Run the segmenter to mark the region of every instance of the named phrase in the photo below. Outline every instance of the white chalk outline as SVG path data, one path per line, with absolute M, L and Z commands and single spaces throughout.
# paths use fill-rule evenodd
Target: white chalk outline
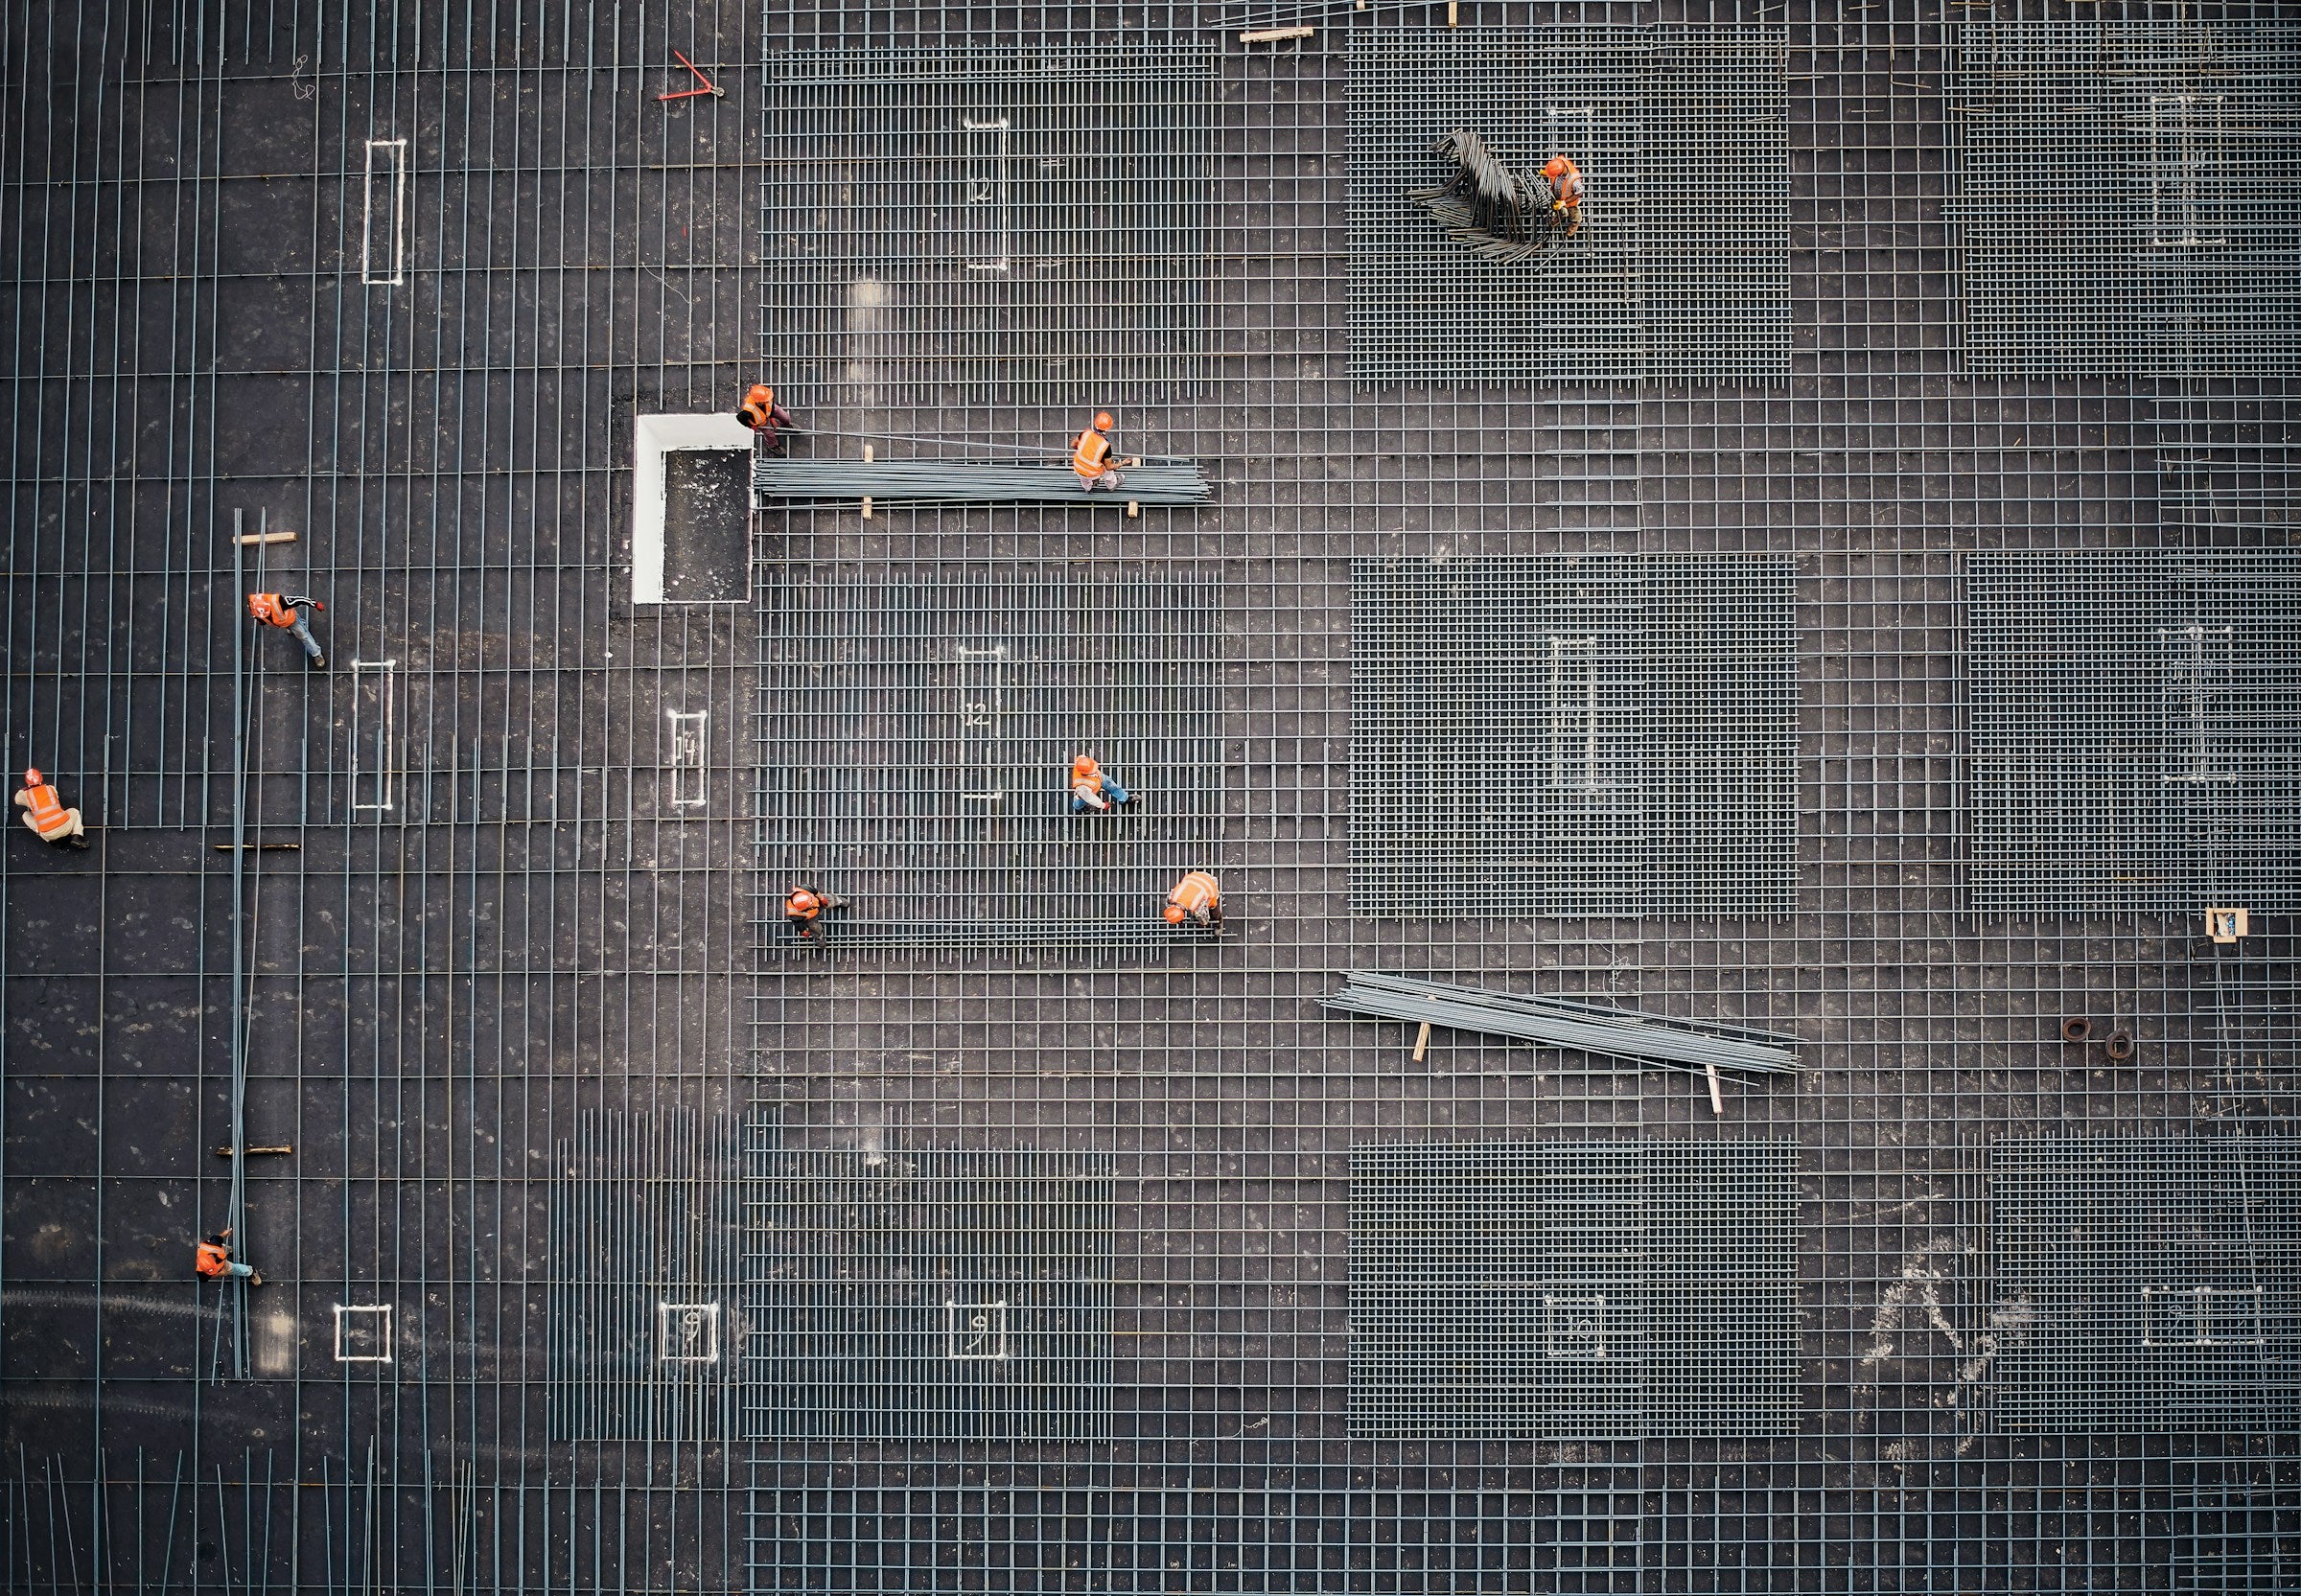
M 367 140 L 363 190 L 363 223 L 361 277 L 365 286 L 399 286 L 404 283 L 408 199 L 407 140 Z M 389 258 L 388 275 L 377 268 L 377 191 L 379 175 L 378 151 L 384 151 L 382 175 L 388 186 L 388 220 L 385 225 Z
M 657 1305 L 657 1358 L 659 1362 L 690 1365 L 716 1365 L 720 1360 L 720 1306 L 717 1302 L 692 1303 L 660 1301 Z M 708 1354 L 674 1353 L 671 1329 L 675 1315 L 682 1317 L 691 1313 L 698 1314 L 707 1333 Z
M 391 1364 L 395 1361 L 393 1353 L 393 1307 L 387 1304 L 351 1305 L 334 1304 L 334 1346 L 335 1361 L 341 1363 Z M 347 1322 L 355 1315 L 367 1318 L 375 1327 L 382 1352 L 376 1354 L 353 1353 L 346 1351 Z

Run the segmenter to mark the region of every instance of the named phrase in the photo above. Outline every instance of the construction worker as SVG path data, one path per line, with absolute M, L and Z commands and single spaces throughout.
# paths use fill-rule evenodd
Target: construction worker
M 14 797 L 15 804 L 25 809 L 24 823 L 44 842 L 84 849 L 88 846 L 80 809 L 63 807 L 56 787 L 46 783 L 41 772 L 35 767 L 25 770 L 23 786 Z
M 825 912 L 848 908 L 849 899 L 824 891 L 820 888 L 802 886 L 794 888 L 785 900 L 785 915 L 787 924 L 797 937 L 807 939 L 813 937 L 817 920 Z
M 313 667 L 325 669 L 327 657 L 302 615 L 302 607 L 308 606 L 316 611 L 324 611 L 324 604 L 307 595 L 252 592 L 247 595 L 248 612 L 253 619 L 291 632 L 302 646 Z
M 1088 810 L 1106 811 L 1132 803 L 1134 798 L 1090 755 L 1081 754 L 1074 759 L 1071 772 L 1071 810 L 1074 814 Z
M 1108 432 L 1115 428 L 1115 419 L 1108 412 L 1098 412 L 1090 428 L 1082 431 L 1073 443 L 1072 468 L 1081 480 L 1082 491 L 1090 492 L 1099 486 L 1116 491 L 1124 481 L 1117 468 L 1140 466 L 1140 457 L 1113 459 Z
M 1218 882 L 1214 874 L 1201 870 L 1193 870 L 1186 873 L 1170 892 L 1164 911 L 1164 917 L 1169 924 L 1181 925 L 1187 920 L 1201 928 L 1220 931 L 1223 923 Z
M 252 1285 L 263 1285 L 263 1277 L 249 1265 L 231 1259 L 229 1240 L 233 1231 L 227 1227 L 198 1242 L 196 1251 L 195 1269 L 202 1278 L 215 1279 L 234 1278 L 244 1279 Z
M 765 383 L 753 383 L 735 413 L 736 420 L 763 437 L 769 452 L 782 452 L 786 446 L 778 429 L 796 429 L 793 418 L 777 401 L 773 388 Z
M 1562 154 L 1551 157 L 1542 170 L 1551 188 L 1551 210 L 1554 216 L 1562 217 L 1568 221 L 1566 237 L 1575 236 L 1581 225 L 1580 210 L 1584 194 L 1583 178 L 1575 162 Z

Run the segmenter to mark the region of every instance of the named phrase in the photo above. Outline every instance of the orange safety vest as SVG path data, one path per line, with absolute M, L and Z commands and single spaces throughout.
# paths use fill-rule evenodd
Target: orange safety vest
M 204 1277 L 211 1278 L 221 1277 L 228 1272 L 229 1257 L 227 1248 L 203 1239 L 198 1244 L 196 1254 L 196 1272 Z
M 1098 761 L 1086 759 L 1074 764 L 1071 785 L 1074 796 L 1090 799 L 1101 797 L 1104 785 L 1104 778 Z
M 1219 902 L 1219 890 L 1216 878 L 1204 870 L 1193 870 L 1184 875 L 1170 893 L 1169 901 L 1182 909 L 1186 916 L 1196 919 L 1203 914 L 1211 914 Z
M 1582 177 L 1577 167 L 1569 159 L 1567 171 L 1563 176 L 1554 186 L 1558 200 L 1570 209 L 1577 208 L 1582 200 L 1584 189 Z
M 20 795 L 24 798 L 32 828 L 44 840 L 68 833 L 71 826 L 71 814 L 61 805 L 59 796 L 52 784 L 41 784 L 22 789 Z
M 772 388 L 764 384 L 753 384 L 738 411 L 745 423 L 755 430 L 764 428 L 771 423 L 775 406 L 775 396 Z
M 1090 427 L 1079 436 L 1074 445 L 1073 463 L 1075 472 L 1085 480 L 1092 481 L 1100 477 L 1105 470 L 1110 451 L 1110 446 L 1106 436 Z
M 786 901 L 786 914 L 789 918 L 810 920 L 818 916 L 822 911 L 822 903 L 817 895 L 805 890 L 800 890 L 790 894 Z

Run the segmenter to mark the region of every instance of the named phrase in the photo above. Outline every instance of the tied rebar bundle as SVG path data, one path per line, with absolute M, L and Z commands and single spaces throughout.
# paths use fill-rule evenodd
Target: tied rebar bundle
M 1128 501 L 1155 505 L 1193 505 L 1208 502 L 1212 491 L 1196 462 L 1153 461 L 1123 470 L 1123 488 L 1087 493 L 1070 467 L 976 461 L 907 460 L 783 459 L 759 456 L 753 467 L 754 507 L 770 508 L 781 503 L 870 499 L 888 501 L 1076 504 L 1090 509 L 1125 506 Z
M 1349 972 L 1342 989 L 1322 1006 L 1340 1012 L 1484 1032 L 1651 1066 L 1693 1070 L 1714 1069 L 1754 1074 L 1794 1074 L 1801 1068 L 1789 1047 L 1795 1038 L 1721 1024 L 1703 1029 L 1638 1011 L 1512 994 L 1369 972 Z
M 1426 208 L 1450 236 L 1481 259 L 1506 264 L 1530 259 L 1546 251 L 1554 234 L 1547 178 L 1529 179 L 1510 171 L 1477 132 L 1458 127 L 1433 144 L 1432 153 L 1455 160 L 1458 169 L 1453 178 L 1436 188 L 1408 191 L 1406 197 Z

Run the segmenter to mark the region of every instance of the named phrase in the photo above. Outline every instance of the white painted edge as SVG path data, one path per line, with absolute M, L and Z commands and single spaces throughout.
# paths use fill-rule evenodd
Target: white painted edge
M 669 603 L 664 594 L 665 453 L 675 451 L 719 451 L 751 452 L 754 441 L 753 432 L 733 417 L 732 407 L 726 413 L 643 414 L 635 417 L 633 481 L 632 602 L 654 605 Z

